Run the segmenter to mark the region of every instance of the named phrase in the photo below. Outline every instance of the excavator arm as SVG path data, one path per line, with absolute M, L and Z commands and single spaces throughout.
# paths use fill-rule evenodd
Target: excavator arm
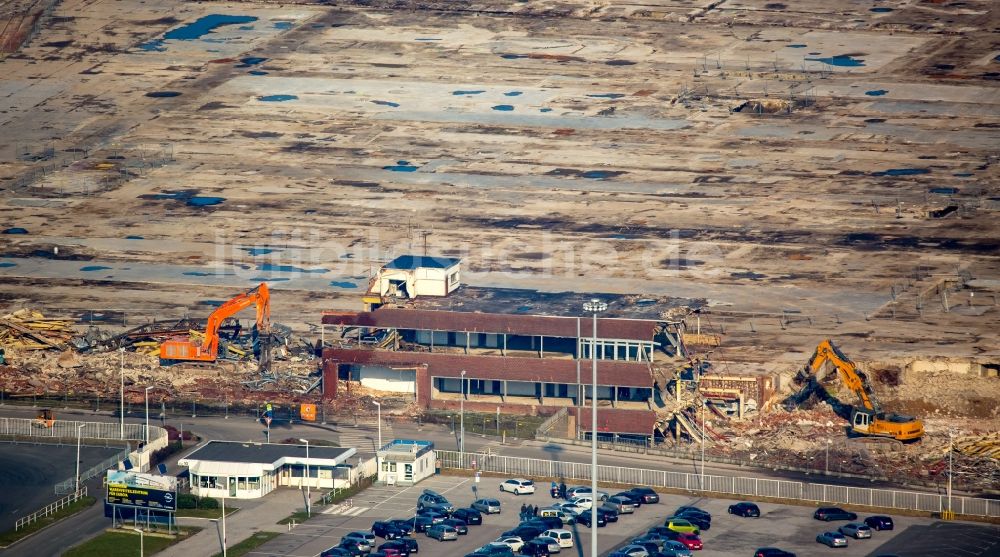
M 828 340 L 824 340 L 818 346 L 814 355 L 809 364 L 810 371 L 814 376 L 818 373 L 826 362 L 830 362 L 836 369 L 843 383 L 853 392 L 857 395 L 861 402 L 862 407 L 869 411 L 877 413 L 881 412 L 880 404 L 864 378 L 860 374 L 855 363 L 848 358 Z
M 258 331 L 262 338 L 268 337 L 270 333 L 270 306 L 269 291 L 265 282 L 260 285 L 227 301 L 210 314 L 203 339 L 198 343 L 187 340 L 167 340 L 160 346 L 160 359 L 169 360 L 202 361 L 215 361 L 218 355 L 219 341 L 219 329 L 224 320 L 251 306 L 256 306 L 256 323 Z

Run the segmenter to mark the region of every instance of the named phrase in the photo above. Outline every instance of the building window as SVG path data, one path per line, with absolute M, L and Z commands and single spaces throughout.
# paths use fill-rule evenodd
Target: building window
M 245 477 L 238 477 L 238 489 L 243 491 L 247 490 L 247 478 Z
M 260 490 L 260 477 L 248 477 L 247 485 L 250 490 Z

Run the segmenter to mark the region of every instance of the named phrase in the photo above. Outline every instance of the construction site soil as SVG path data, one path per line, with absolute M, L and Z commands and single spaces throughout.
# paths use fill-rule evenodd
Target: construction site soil
M 108 0 L 0 1 L 0 313 L 29 308 L 69 321 L 77 336 L 93 324 L 112 334 L 145 323 L 205 316 L 222 301 L 265 280 L 271 286 L 273 319 L 294 331 L 298 345 L 275 364 L 295 381 L 245 388 L 256 375 L 250 362 L 203 368 L 161 368 L 153 355 L 126 353 L 128 380 L 163 388 L 163 396 L 250 399 L 300 390 L 317 364 L 301 349 L 316 342 L 323 309 L 356 309 L 373 270 L 401 253 L 422 253 L 462 258 L 462 282 L 475 286 L 692 299 L 688 328 L 722 336 L 721 346 L 692 348 L 719 373 L 793 377 L 823 338 L 830 338 L 869 372 L 885 407 L 923 417 L 928 434 L 922 443 L 885 453 L 863 446 L 886 474 L 932 477 L 951 432 L 976 437 L 1000 430 L 1000 304 L 1000 151 L 1000 58 L 995 33 L 1000 7 L 990 0 L 864 2 L 732 0 L 653 0 L 641 3 L 522 1 L 211 2 Z M 737 424 L 715 450 L 751 455 L 768 442 L 790 462 L 821 457 L 843 421 L 821 407 L 791 412 L 763 405 L 759 414 Z M 76 390 L 114 394 L 118 353 L 89 353 L 59 367 L 60 350 L 23 351 L 11 341 L 0 379 L 7 393 Z M 998 479 L 996 459 L 965 456 L 970 488 Z

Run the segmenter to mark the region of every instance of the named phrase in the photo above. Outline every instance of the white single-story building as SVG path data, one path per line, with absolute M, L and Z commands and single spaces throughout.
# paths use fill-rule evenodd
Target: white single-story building
M 203 497 L 220 497 L 249 499 L 262 497 L 279 486 L 325 488 L 348 487 L 353 481 L 352 465 L 346 461 L 356 453 L 357 449 L 319 446 L 308 446 L 304 445 L 219 441 L 210 441 L 177 462 L 189 469 L 191 493 Z
M 399 485 L 410 486 L 436 473 L 436 456 L 433 443 L 429 441 L 403 440 L 396 439 L 381 447 L 376 453 L 379 464 L 378 475 L 378 481 L 390 485 Z
M 370 286 L 367 296 L 374 296 L 380 299 L 384 297 L 394 297 L 411 299 L 423 296 L 446 296 L 455 290 L 460 286 L 460 260 L 453 258 L 404 255 L 398 257 L 381 268 Z

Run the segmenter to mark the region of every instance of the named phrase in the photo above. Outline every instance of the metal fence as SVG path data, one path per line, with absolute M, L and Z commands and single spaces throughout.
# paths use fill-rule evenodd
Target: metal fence
M 129 449 L 125 450 L 86 470 L 81 472 L 79 480 L 81 484 L 93 478 L 103 474 L 109 469 L 116 468 L 119 463 L 129 456 Z M 76 478 L 70 478 L 55 485 L 55 494 L 60 495 L 66 494 L 72 492 L 76 487 Z
M 17 531 L 38 520 L 46 516 L 50 515 L 87 495 L 87 486 L 82 486 L 80 490 L 75 491 L 37 511 L 16 520 L 14 529 Z
M 1000 517 L 1000 500 L 956 496 L 908 491 L 866 488 L 761 478 L 693 474 L 688 473 L 614 466 L 598 465 L 597 479 L 602 482 L 670 488 L 746 496 L 794 499 L 810 503 L 824 502 L 860 505 L 888 509 L 902 509 L 932 512 L 952 510 L 956 513 L 975 516 Z M 515 476 L 560 478 L 566 480 L 591 480 L 591 464 L 437 450 L 436 454 L 439 467 L 485 471 Z

